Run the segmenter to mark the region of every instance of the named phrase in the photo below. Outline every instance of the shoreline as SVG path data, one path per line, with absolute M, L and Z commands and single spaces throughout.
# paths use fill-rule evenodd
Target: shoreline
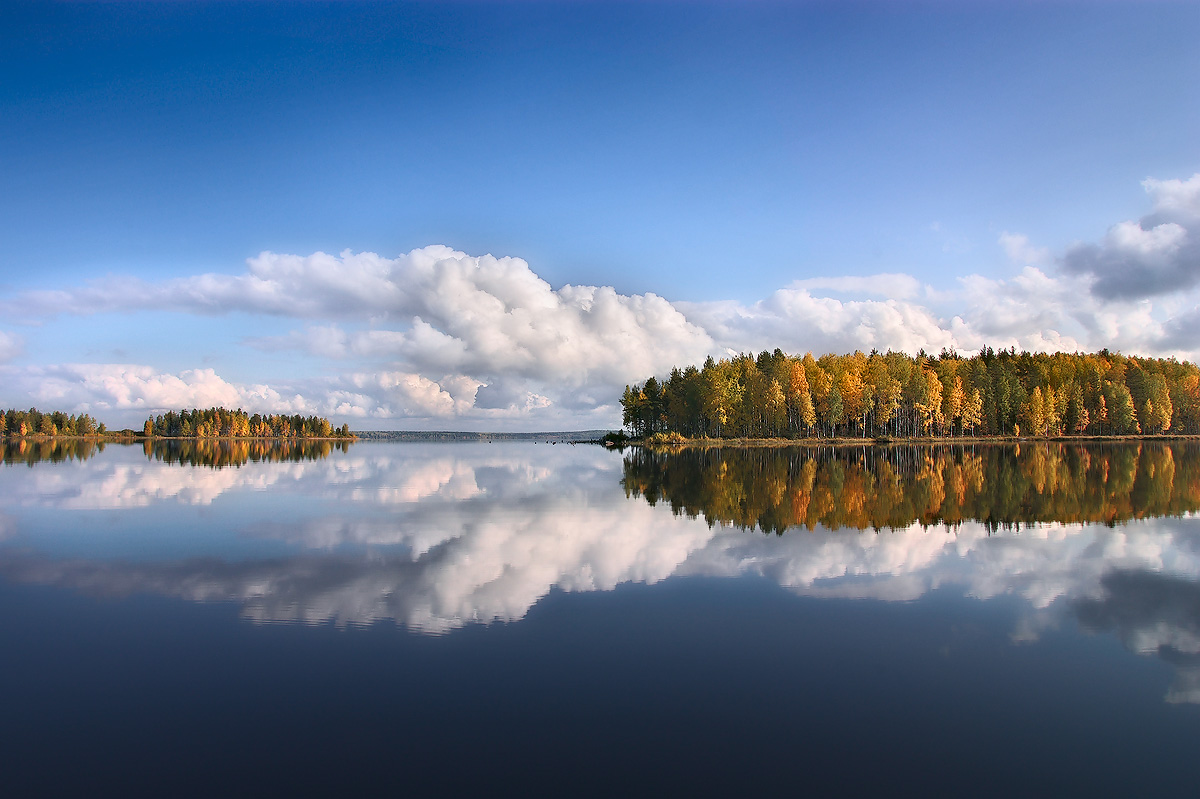
M 1151 441 L 1200 441 L 1200 434 L 1134 434 L 1106 436 L 1095 435 L 1034 437 L 1020 436 L 962 436 L 952 437 L 930 436 L 894 438 L 840 437 L 792 439 L 780 438 L 698 438 L 667 442 L 648 442 L 644 440 L 629 440 L 625 446 L 649 449 L 709 449 L 727 447 L 748 449 L 761 448 L 867 447 L 916 446 L 952 446 L 994 444 L 1056 443 L 1094 444 Z

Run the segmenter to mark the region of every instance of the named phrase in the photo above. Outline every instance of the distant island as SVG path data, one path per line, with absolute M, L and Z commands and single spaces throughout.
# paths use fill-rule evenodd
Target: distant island
M 778 349 L 717 360 L 710 357 L 701 367 L 674 368 L 663 382 L 651 376 L 642 384 L 627 386 L 621 399 L 624 426 L 634 438 L 653 443 L 682 443 L 691 439 L 899 438 L 977 436 L 1119 436 L 1200 433 L 1200 367 L 1173 359 L 1129 357 L 1103 350 L 1096 353 L 1033 353 L 987 348 L 968 358 L 946 349 L 938 356 L 886 352 L 792 356 Z
M 252 438 L 354 438 L 346 423 L 334 430 L 328 419 L 319 416 L 249 414 L 241 409 L 232 411 L 219 407 L 204 410 L 174 411 L 147 419 L 143 428 L 143 437 L 207 438 L 212 437 Z
M 9 409 L 0 413 L 0 438 L 22 438 L 39 436 L 50 437 L 62 436 L 71 437 L 89 437 L 96 436 L 105 437 L 111 435 L 106 426 L 88 414 L 70 415 L 59 411 L 49 412 L 42 412 L 33 407 L 28 410 Z
M 140 432 L 130 429 L 112 431 L 89 414 L 69 415 L 61 411 L 43 412 L 33 408 L 26 410 L 9 409 L 0 413 L 0 438 L 18 439 L 44 437 L 93 437 L 113 439 L 154 438 L 206 439 L 215 438 L 336 439 L 354 440 L 355 436 L 345 424 L 335 429 L 327 419 L 318 416 L 250 414 L 241 409 L 229 410 L 222 407 L 173 411 L 147 419 Z

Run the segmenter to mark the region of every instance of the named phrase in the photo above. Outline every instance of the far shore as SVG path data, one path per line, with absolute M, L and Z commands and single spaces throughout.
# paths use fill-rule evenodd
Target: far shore
M 1200 441 L 1200 434 L 1141 434 L 1103 436 L 1092 435 L 1037 437 L 1006 435 L 984 436 L 853 437 L 759 438 L 689 438 L 663 442 L 629 438 L 617 446 L 652 449 L 787 448 L 919 446 L 951 446 L 997 444 L 1060 443 L 1093 444 L 1151 441 Z M 150 436 L 122 431 L 112 431 L 102 434 L 76 435 L 31 434 L 23 436 L 0 436 L 0 442 L 92 441 L 110 443 L 141 443 L 149 441 L 209 442 L 238 441 L 317 442 L 321 441 L 362 443 L 389 439 L 375 431 L 368 431 L 364 437 L 354 433 L 347 437 L 215 436 L 202 438 L 179 436 Z M 614 444 L 599 438 L 578 438 L 569 433 L 428 433 L 405 431 L 400 435 L 419 437 L 425 441 L 450 440 L 450 436 L 462 436 L 464 440 L 541 440 L 580 444 Z

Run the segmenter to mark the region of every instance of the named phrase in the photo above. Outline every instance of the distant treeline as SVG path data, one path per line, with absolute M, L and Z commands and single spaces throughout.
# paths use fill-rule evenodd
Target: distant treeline
M 621 400 L 624 424 L 636 437 L 668 432 L 690 437 L 740 437 L 1030 435 L 1035 436 L 1200 433 L 1200 367 L 1172 359 L 1128 357 L 1105 350 L 1095 353 L 1032 353 L 988 348 L 968 358 L 946 349 L 938 356 L 889 352 L 792 356 L 777 350 L 716 361 L 711 357 L 700 367 L 674 368 L 664 382 L 652 377 L 639 385 L 627 386 Z
M 335 430 L 327 419 L 315 416 L 249 414 L 241 409 L 229 410 L 222 407 L 174 411 L 147 419 L 140 434 L 146 437 L 198 438 L 355 438 L 346 424 Z M 137 436 L 134 430 L 110 431 L 89 414 L 69 415 L 60 411 L 44 412 L 31 407 L 28 411 L 11 409 L 0 413 L 0 438 L 95 436 Z
M 270 438 L 353 438 L 347 424 L 335 430 L 327 419 L 315 416 L 249 414 L 241 409 L 229 410 L 219 406 L 203 410 L 183 410 L 153 417 L 145 422 L 142 434 L 147 437 L 208 438 L 245 438 L 249 437 Z
M 19 438 L 30 436 L 81 436 L 106 435 L 108 432 L 104 424 L 87 414 L 69 415 L 62 412 L 42 412 L 33 407 L 28 410 L 9 409 L 0 413 L 0 438 L 10 437 Z

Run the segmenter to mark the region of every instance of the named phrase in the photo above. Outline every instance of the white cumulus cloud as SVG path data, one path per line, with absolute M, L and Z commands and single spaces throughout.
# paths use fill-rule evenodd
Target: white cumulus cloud
M 1200 284 L 1196 260 L 1200 217 L 1200 174 L 1185 180 L 1145 180 L 1153 211 L 1142 219 L 1115 224 L 1100 243 L 1073 246 L 1057 259 L 1022 233 L 1004 231 L 996 243 L 1020 269 L 1009 276 L 964 275 L 952 291 L 936 292 L 905 273 L 816 277 L 796 281 L 757 302 L 675 302 L 654 294 L 626 295 L 609 286 L 550 286 L 521 258 L 470 255 L 444 246 L 428 246 L 391 258 L 372 253 L 258 254 L 237 274 L 206 274 L 153 282 L 121 276 L 54 291 L 26 291 L 0 301 L 0 319 L 42 321 L 63 314 L 90 316 L 155 309 L 203 317 L 233 313 L 296 321 L 291 331 L 248 337 L 241 357 L 319 363 L 323 379 L 264 373 L 258 385 L 237 384 L 210 368 L 168 370 L 152 366 L 103 363 L 4 368 L 0 402 L 21 406 L 34 402 L 66 409 L 161 409 L 220 404 L 280 412 L 318 413 L 346 419 L 461 420 L 463 425 L 603 427 L 617 424 L 622 386 L 715 356 L 777 348 L 794 354 L 878 350 L 973 352 L 984 346 L 1038 350 L 1113 350 L 1194 360 L 1200 349 Z M 22 352 L 22 337 L 0 331 L 0 364 Z M 120 341 L 111 350 L 136 353 L 136 343 Z

